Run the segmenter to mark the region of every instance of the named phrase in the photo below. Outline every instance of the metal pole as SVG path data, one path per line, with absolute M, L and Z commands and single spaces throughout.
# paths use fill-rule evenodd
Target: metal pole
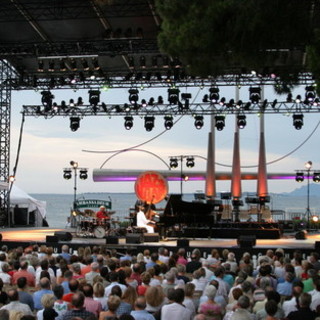
M 73 209 L 76 210 L 76 206 L 77 192 L 77 167 L 74 167 L 74 194 Z
M 307 229 L 309 229 L 310 217 L 310 184 L 309 180 L 310 176 L 310 167 L 307 171 Z
M 181 164 L 181 168 L 179 169 L 181 169 L 180 173 L 181 171 L 180 177 L 181 181 L 180 182 L 181 196 L 182 198 L 183 192 L 183 167 L 182 169 L 183 163 L 183 157 L 181 154 L 180 158 Z

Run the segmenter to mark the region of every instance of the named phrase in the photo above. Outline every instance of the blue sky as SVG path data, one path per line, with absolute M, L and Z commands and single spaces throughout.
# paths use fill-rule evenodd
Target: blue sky
M 16 179 L 16 185 L 30 193 L 73 193 L 73 180 L 63 180 L 63 168 L 69 167 L 70 160 L 78 161 L 79 166 L 89 168 L 89 179 L 78 181 L 78 192 L 134 192 L 134 184 L 129 182 L 96 183 L 92 181 L 92 169 L 100 167 L 110 154 L 85 153 L 81 150 L 116 150 L 133 146 L 149 140 L 164 130 L 163 117 L 156 117 L 155 128 L 150 132 L 146 132 L 143 125 L 143 119 L 135 116 L 133 129 L 125 130 L 123 117 L 89 117 L 82 119 L 78 131 L 72 133 L 69 127 L 69 118 L 58 117 L 50 119 L 26 117 L 20 157 Z M 184 116 L 173 128 L 151 142 L 140 147 L 158 155 L 168 163 L 171 155 L 188 155 L 193 154 L 206 157 L 208 133 L 210 129 L 210 116 L 206 117 L 204 127 L 200 130 L 195 129 L 192 116 Z M 320 119 L 319 114 L 305 114 L 303 129 L 295 130 L 292 124 L 292 115 L 265 115 L 265 132 L 267 156 L 268 162 L 282 157 L 300 145 L 312 132 Z M 293 154 L 283 160 L 268 166 L 268 172 L 293 172 L 298 169 L 303 169 L 305 161 L 312 160 L 314 169 L 320 169 L 320 159 L 318 149 L 319 134 L 318 129 L 307 142 Z M 41 91 L 12 91 L 11 160 L 11 173 L 16 156 L 19 132 L 21 123 L 21 111 L 23 105 L 41 105 Z M 259 119 L 257 115 L 247 115 L 247 127 L 240 131 L 241 166 L 257 164 L 259 140 Z M 142 152 L 128 152 L 115 157 L 106 164 L 104 168 L 119 169 L 166 170 L 166 166 L 157 158 Z M 228 115 L 226 119 L 226 126 L 223 131 L 216 131 L 216 162 L 228 165 L 232 163 L 234 125 L 234 116 Z M 101 101 L 113 104 L 129 102 L 127 89 L 110 89 L 106 91 L 101 91 Z M 66 89 L 52 91 L 58 104 L 61 100 L 77 99 L 80 95 L 88 104 L 88 90 L 80 90 L 76 91 Z M 301 186 L 295 180 L 285 181 L 269 181 L 269 192 L 289 192 Z M 153 89 L 149 88 L 139 92 L 139 98 L 148 100 L 152 96 L 162 95 L 166 103 L 167 89 Z M 201 101 L 204 94 L 208 92 L 208 88 L 201 89 L 197 88 L 190 89 L 180 88 L 181 92 L 190 92 L 197 102 Z M 204 182 L 185 182 L 183 188 L 184 192 L 194 192 L 205 188 Z M 220 87 L 220 97 L 225 96 L 227 100 L 235 97 L 235 89 L 230 87 Z M 265 96 L 270 102 L 275 98 L 283 102 L 287 96 L 275 96 L 272 87 L 265 87 Z M 256 192 L 256 181 L 243 181 L 243 191 Z M 217 182 L 217 192 L 230 190 L 230 181 Z M 203 159 L 196 159 L 194 170 L 205 170 L 206 164 Z M 180 182 L 169 183 L 169 192 L 180 192 Z M 245 101 L 249 99 L 248 87 L 241 87 L 240 98 Z M 304 86 L 293 91 L 293 96 L 299 94 L 304 95 Z M 231 170 L 217 165 L 216 171 Z M 189 170 L 184 166 L 185 173 Z

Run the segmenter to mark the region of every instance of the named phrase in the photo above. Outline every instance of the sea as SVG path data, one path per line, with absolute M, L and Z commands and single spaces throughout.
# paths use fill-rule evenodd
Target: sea
M 64 228 L 66 224 L 67 219 L 70 215 L 72 207 L 74 196 L 73 194 L 31 194 L 31 196 L 38 200 L 45 201 L 47 205 L 46 219 L 50 227 L 55 228 Z M 274 220 L 290 220 L 297 217 L 306 218 L 307 200 L 306 196 L 295 196 L 284 194 L 272 194 L 270 198 L 270 202 L 267 204 L 274 213 Z M 112 215 L 112 218 L 120 221 L 129 221 L 125 219 L 129 216 L 130 208 L 133 208 L 137 200 L 135 193 L 85 193 L 77 195 L 77 199 L 84 199 L 89 200 L 94 199 L 111 201 L 112 205 L 111 210 L 116 212 Z M 310 196 L 309 201 L 310 214 L 320 216 L 320 196 Z M 184 194 L 182 199 L 186 201 L 195 201 L 195 194 Z M 166 204 L 165 200 L 155 205 L 157 209 L 165 208 Z M 246 210 L 249 204 L 244 203 L 244 205 L 241 209 Z M 222 200 L 224 204 L 230 204 L 230 200 Z

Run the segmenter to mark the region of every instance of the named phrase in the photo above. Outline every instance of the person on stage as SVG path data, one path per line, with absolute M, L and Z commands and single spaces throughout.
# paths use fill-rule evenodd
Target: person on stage
M 110 216 L 107 211 L 105 206 L 100 206 L 99 210 L 96 214 L 96 218 L 99 219 L 106 219 L 110 220 Z
M 148 234 L 149 233 L 153 233 L 154 231 L 154 227 L 150 225 L 152 222 L 152 221 L 147 219 L 143 210 L 144 210 L 144 208 L 143 206 L 139 206 L 139 210 L 137 214 L 137 227 L 141 227 L 147 229 Z

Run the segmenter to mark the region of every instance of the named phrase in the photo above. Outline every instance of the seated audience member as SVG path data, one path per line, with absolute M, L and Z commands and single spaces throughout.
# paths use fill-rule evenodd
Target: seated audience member
M 129 314 L 133 316 L 135 320 L 155 320 L 154 316 L 146 310 L 146 300 L 144 296 L 139 296 L 136 301 L 134 306 L 134 310 Z
M 206 302 L 200 304 L 199 309 L 198 308 L 199 313 L 212 317 L 215 319 L 222 319 L 222 316 L 224 312 L 224 311 L 219 303 L 218 305 L 214 300 L 217 290 L 213 285 L 209 285 L 205 290 L 204 294 L 209 298 Z
M 107 305 L 108 309 L 109 310 L 100 312 L 99 319 L 100 320 L 104 320 L 110 318 L 117 318 L 117 316 L 116 312 L 121 302 L 121 300 L 118 296 L 114 295 L 109 295 L 107 302 Z

